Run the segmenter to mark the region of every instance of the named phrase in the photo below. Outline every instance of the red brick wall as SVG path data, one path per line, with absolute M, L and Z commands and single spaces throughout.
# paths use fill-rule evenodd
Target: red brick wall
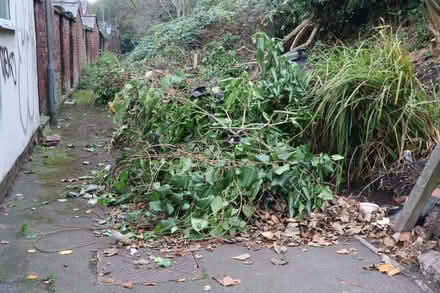
M 79 15 L 78 13 L 77 21 L 79 25 L 78 27 L 80 31 L 80 33 L 78 38 L 79 48 L 80 66 L 81 70 L 87 63 L 86 43 L 86 33 L 83 26 L 80 13 Z
M 48 115 L 47 102 L 47 72 L 48 60 L 47 37 L 46 16 L 45 1 L 47 0 L 43 0 L 39 1 L 34 1 L 35 20 L 36 40 L 36 53 L 37 57 L 38 79 L 39 102 L 40 106 L 40 114 Z
M 95 24 L 93 31 L 87 31 L 87 47 L 88 59 L 88 63 L 95 63 L 97 58 L 99 55 L 99 33 L 98 28 Z
M 52 17 L 53 41 L 53 53 L 54 69 L 56 76 L 56 93 L 57 101 L 59 101 L 63 94 L 68 93 L 69 89 L 77 87 L 79 83 L 81 69 L 88 63 L 94 63 L 98 57 L 100 52 L 100 37 L 98 28 L 96 23 L 93 31 L 87 32 L 87 45 L 86 42 L 86 34 L 81 19 L 81 11 L 78 11 L 78 15 L 74 20 L 64 15 L 54 8 Z M 38 86 L 40 102 L 40 112 L 46 115 L 48 111 L 47 106 L 48 80 L 47 75 L 48 60 L 46 16 L 46 0 L 34 1 L 35 15 L 36 39 L 36 48 L 38 71 Z M 119 40 L 105 40 L 105 51 L 120 51 Z

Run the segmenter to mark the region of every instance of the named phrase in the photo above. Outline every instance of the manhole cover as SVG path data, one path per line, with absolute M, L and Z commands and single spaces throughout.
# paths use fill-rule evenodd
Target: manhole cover
M 201 277 L 201 273 L 193 256 L 190 252 L 182 256 L 171 258 L 171 265 L 166 268 L 159 267 L 154 261 L 149 258 L 153 257 L 158 257 L 167 258 L 167 256 L 156 251 L 148 249 L 138 249 L 134 255 L 130 255 L 130 250 L 121 248 L 116 255 L 108 257 L 104 255 L 104 250 L 98 251 L 97 258 L 97 265 L 98 281 L 104 284 L 118 284 L 126 282 L 131 282 L 135 284 L 156 283 L 181 280 L 184 279 L 187 281 L 198 279 Z

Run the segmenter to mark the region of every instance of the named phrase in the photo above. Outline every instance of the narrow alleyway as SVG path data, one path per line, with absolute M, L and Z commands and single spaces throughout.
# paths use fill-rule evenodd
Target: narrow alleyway
M 110 237 L 96 237 L 97 230 L 91 230 L 103 220 L 104 211 L 96 205 L 90 206 L 87 199 L 65 198 L 67 185 L 76 183 L 61 182 L 66 179 L 92 175 L 92 170 L 100 170 L 114 159 L 108 151 L 112 128 L 111 118 L 105 110 L 87 104 L 67 105 L 59 118 L 59 128 L 51 130 L 49 134 L 60 134 L 61 142 L 55 147 L 50 149 L 41 147 L 35 149 L 32 161 L 28 162 L 18 179 L 10 195 L 0 208 L 0 261 L 2 265 L 0 272 L 0 292 L 59 292 L 64 293 L 109 292 L 199 292 L 209 289 L 213 292 L 338 292 L 388 292 L 411 293 L 422 292 L 414 283 L 403 276 L 392 277 L 362 269 L 381 260 L 358 242 L 349 242 L 342 247 L 309 249 L 295 248 L 289 249 L 286 259 L 289 264 L 275 267 L 270 260 L 275 254 L 270 250 L 250 251 L 242 247 L 228 246 L 218 248 L 212 252 L 201 250 L 199 264 L 199 280 L 192 282 L 188 276 L 186 282 L 158 282 L 156 287 L 148 287 L 134 282 L 133 289 L 126 289 L 119 285 L 109 285 L 99 281 L 97 276 L 96 251 L 110 247 L 113 241 Z M 213 278 L 228 275 L 241 280 L 240 285 L 231 289 L 221 287 Z M 49 234 L 37 243 L 39 248 L 52 252 L 75 247 L 71 254 L 63 255 L 35 250 L 33 243 L 46 233 L 55 231 L 60 233 Z M 231 257 L 249 252 L 251 261 L 245 264 Z M 335 252 L 343 248 L 356 248 L 357 254 L 341 255 Z M 129 266 L 129 254 L 119 269 L 124 271 L 124 265 Z M 32 274 L 37 276 L 38 280 L 25 280 Z M 143 274 L 154 274 L 158 272 L 146 270 Z M 164 270 L 162 274 L 168 274 L 170 270 Z M 85 227 L 76 231 L 74 227 Z

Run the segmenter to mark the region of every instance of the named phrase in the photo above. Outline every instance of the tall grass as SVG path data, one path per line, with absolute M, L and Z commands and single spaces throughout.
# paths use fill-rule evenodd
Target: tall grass
M 378 169 L 386 169 L 389 164 L 399 159 L 404 150 L 411 149 L 417 154 L 437 140 L 436 129 L 431 118 L 431 112 L 437 106 L 430 102 L 431 98 L 422 91 L 416 78 L 408 53 L 389 28 L 383 27 L 374 39 L 366 41 L 355 47 L 339 46 L 322 51 L 319 55 L 319 60 L 314 66 L 313 79 L 315 83 L 311 93 L 311 105 L 314 114 L 312 123 L 314 147 L 320 151 L 337 152 L 349 159 L 349 177 L 358 182 Z

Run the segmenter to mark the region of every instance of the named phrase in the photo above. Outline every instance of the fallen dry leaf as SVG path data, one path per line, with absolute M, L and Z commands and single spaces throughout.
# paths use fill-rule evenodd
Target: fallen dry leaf
M 399 237 L 399 241 L 404 242 L 406 242 L 410 241 L 411 237 L 411 232 L 401 232 Z
M 203 255 L 197 253 L 198 254 L 196 254 L 193 256 L 197 259 L 199 259 L 203 258 Z
M 38 280 L 38 275 L 35 273 L 30 273 L 26 275 L 25 279 L 28 280 Z
M 273 256 L 270 260 L 272 264 L 281 266 L 283 265 L 285 265 L 289 262 L 283 258 L 274 257 Z
M 401 270 L 400 272 L 400 268 L 394 268 L 394 269 L 388 272 L 387 275 L 390 277 L 392 277 L 396 275 L 400 274 Z
M 273 216 L 272 214 L 271 219 L 274 224 L 279 224 L 280 222 L 280 221 L 274 214 Z
M 335 252 L 338 254 L 342 254 L 346 255 L 350 254 L 358 249 L 353 248 L 351 248 L 347 249 L 345 248 L 337 251 Z
M 103 279 L 103 283 L 105 283 L 110 284 L 114 282 L 114 280 L 109 278 L 105 278 L 107 279 Z
M 138 259 L 140 260 L 135 260 L 134 259 L 133 264 L 138 265 L 147 265 L 151 262 L 149 260 L 143 259 Z
M 142 285 L 150 287 L 157 286 L 157 283 L 151 282 L 147 282 Z
M 64 250 L 59 252 L 58 253 L 58 254 L 63 255 L 70 255 L 74 252 L 71 250 Z
M 242 282 L 238 279 L 233 279 L 233 278 L 229 276 L 225 276 L 223 279 L 219 279 L 215 278 L 214 279 L 223 286 L 226 287 L 236 286 L 240 284 Z
M 387 263 L 385 264 L 379 264 L 375 265 L 375 267 L 379 272 L 386 273 L 387 275 L 391 277 L 397 275 L 401 273 L 400 268 L 396 268 L 391 264 Z
M 116 255 L 119 253 L 119 249 L 117 248 L 111 248 L 109 249 L 105 249 L 103 253 L 104 256 L 109 257 Z
M 376 269 L 380 272 L 386 273 L 392 270 L 393 268 L 392 264 L 377 264 L 376 267 Z
M 211 286 L 209 285 L 207 285 L 203 287 L 203 291 L 207 292 L 210 291 L 211 291 Z
M 176 280 L 176 282 L 181 283 L 186 281 L 186 279 L 184 278 L 180 278 Z
M 121 284 L 123 288 L 131 289 L 133 288 L 133 284 L 130 280 L 129 282 L 126 282 Z
M 268 231 L 266 232 L 261 233 L 261 235 L 265 238 L 269 240 L 272 240 L 274 238 L 274 234 L 272 232 Z
M 276 253 L 279 254 L 285 254 L 287 251 L 287 247 L 285 246 L 280 246 L 276 244 L 278 243 L 274 243 L 274 247 L 273 247 Z
M 237 256 L 231 258 L 237 260 L 241 261 L 244 261 L 250 258 L 251 256 L 252 255 L 245 253 L 247 254 L 244 254 Z
M 384 238 L 383 242 L 386 247 L 390 248 L 394 247 L 395 243 L 394 239 L 390 237 L 385 237 L 387 238 Z

